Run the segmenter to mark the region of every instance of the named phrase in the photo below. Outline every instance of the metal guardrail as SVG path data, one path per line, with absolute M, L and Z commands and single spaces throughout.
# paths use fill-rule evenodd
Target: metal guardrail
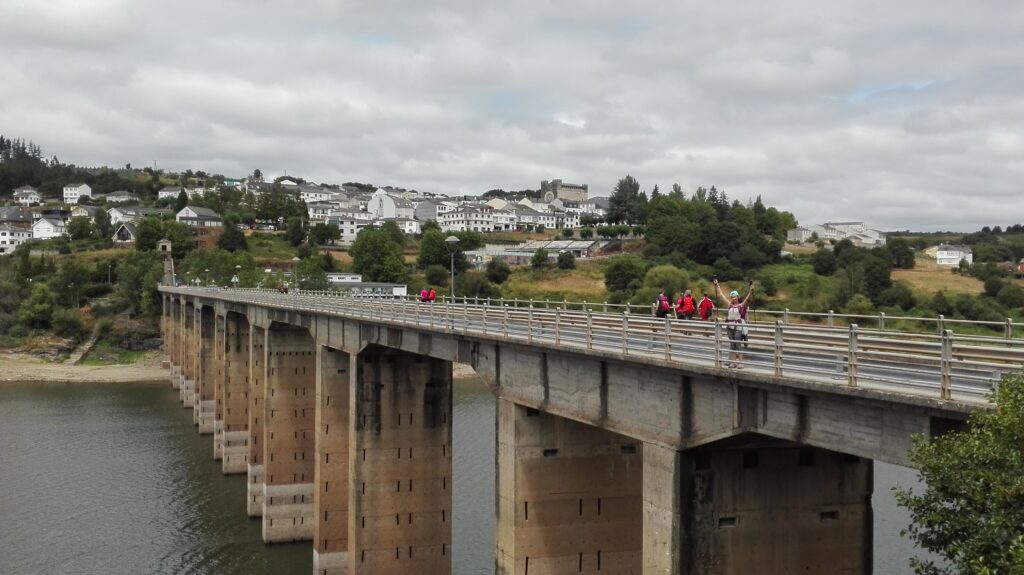
M 161 287 L 162 291 L 320 314 L 369 320 L 389 325 L 410 326 L 425 330 L 509 340 L 656 360 L 675 365 L 691 365 L 725 370 L 730 362 L 730 342 L 725 325 L 719 318 L 707 322 L 654 318 L 646 314 L 632 314 L 628 308 L 619 313 L 599 311 L 588 305 L 582 309 L 570 309 L 572 302 L 564 306 L 514 306 L 509 299 L 498 306 L 495 300 L 472 303 L 468 298 L 422 303 L 413 298 L 359 298 L 333 292 L 305 291 L 280 294 L 275 290 L 214 288 L 179 288 Z M 1024 365 L 1024 340 L 955 334 L 947 328 L 940 334 L 903 332 L 850 325 L 845 327 L 785 322 L 779 319 L 772 322 L 754 321 L 746 324 L 747 340 L 738 344 L 743 357 L 739 367 L 762 375 L 852 387 L 866 387 L 948 400 L 981 401 L 1006 373 L 1019 371 Z

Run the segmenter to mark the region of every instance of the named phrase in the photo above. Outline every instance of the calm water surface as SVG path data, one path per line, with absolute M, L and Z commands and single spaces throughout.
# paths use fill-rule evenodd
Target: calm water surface
M 0 572 L 6 575 L 219 574 L 309 575 L 312 570 L 310 544 L 264 546 L 261 542 L 260 523 L 245 516 L 245 476 L 223 476 L 212 456 L 212 439 L 197 433 L 188 410 L 183 409 L 170 385 L 0 385 Z M 482 384 L 462 381 L 456 386 L 454 441 L 454 562 L 456 575 L 479 575 L 493 573 L 494 486 L 494 399 Z M 877 463 L 875 486 L 875 574 L 907 575 L 906 559 L 914 549 L 898 535 L 907 518 L 894 504 L 889 490 L 897 483 L 914 484 L 914 471 Z

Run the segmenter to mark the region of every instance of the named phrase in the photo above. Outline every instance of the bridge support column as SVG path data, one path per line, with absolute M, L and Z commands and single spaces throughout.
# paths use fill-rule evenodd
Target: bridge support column
M 264 472 L 263 459 L 264 431 L 263 427 L 264 413 L 264 395 L 266 376 L 266 365 L 267 329 L 252 324 L 249 334 L 249 383 L 248 416 L 247 503 L 248 517 L 261 517 L 263 512 L 263 490 Z
M 168 305 L 165 330 L 164 334 L 165 342 L 170 362 L 170 378 L 172 389 L 180 390 L 182 377 L 181 370 L 180 343 L 180 336 L 181 332 L 180 321 L 181 316 L 179 303 L 177 298 L 168 297 Z
M 185 408 L 193 409 L 195 402 L 196 358 L 198 354 L 198 348 L 195 336 L 196 327 L 194 306 L 190 302 L 182 305 L 181 338 L 181 366 L 183 374 L 180 397 Z
M 214 366 L 213 395 L 214 400 L 213 417 L 213 456 L 215 461 L 222 461 L 223 451 L 223 409 L 226 375 L 226 315 L 214 315 Z
M 346 353 L 318 345 L 318 364 L 316 388 L 316 449 L 313 554 L 314 575 L 342 575 L 348 573 L 349 486 L 350 386 L 350 356 Z
M 214 412 L 215 408 L 214 393 L 214 388 L 217 377 L 216 365 L 215 361 L 216 347 L 215 329 L 216 323 L 214 310 L 207 306 L 202 306 L 197 309 L 196 317 L 198 326 L 198 345 L 199 349 L 194 408 L 194 422 L 198 424 L 200 434 L 212 434 L 214 430 Z
M 371 347 L 354 358 L 351 407 L 349 530 L 349 573 L 363 575 L 393 574 L 446 575 L 451 574 L 451 447 L 452 367 L 450 362 L 398 351 Z
M 315 397 L 317 364 L 315 344 L 308 331 L 301 328 L 275 326 L 268 330 L 266 353 L 267 374 L 264 407 L 263 541 L 268 543 L 311 540 L 313 533 L 313 501 L 315 461 Z
M 228 313 L 225 319 L 226 323 L 225 346 L 225 373 L 222 400 L 218 406 L 223 419 L 221 439 L 222 447 L 222 469 L 224 474 L 243 474 L 247 472 L 249 434 L 248 429 L 250 382 L 250 343 L 248 322 L 245 317 L 235 313 Z
M 870 574 L 872 569 L 872 462 L 821 449 L 734 439 L 721 446 L 709 446 L 683 453 L 651 445 L 644 446 L 644 575 L 740 575 L 750 573 L 781 575 L 796 573 L 820 574 Z
M 642 487 L 643 453 L 635 440 L 601 429 L 499 400 L 497 442 L 498 463 L 497 480 L 498 493 L 496 543 L 497 574 L 502 575 L 552 575 L 566 573 L 639 573 L 642 560 Z

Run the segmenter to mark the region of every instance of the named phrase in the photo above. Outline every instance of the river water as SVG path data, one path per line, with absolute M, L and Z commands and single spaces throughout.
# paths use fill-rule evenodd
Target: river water
M 190 411 L 183 409 L 170 385 L 122 384 L 0 384 L 0 573 L 7 575 L 114 575 L 118 574 L 271 575 L 311 574 L 311 544 L 262 545 L 259 521 L 245 516 L 245 476 L 223 476 L 212 456 L 212 437 L 198 435 Z M 456 384 L 454 431 L 454 571 L 456 575 L 482 575 L 493 573 L 495 402 L 489 391 L 480 382 L 462 381 Z M 877 463 L 875 467 L 875 574 L 908 575 L 907 559 L 915 549 L 898 535 L 907 517 L 895 504 L 890 493 L 893 484 L 915 484 L 915 473 L 908 469 Z

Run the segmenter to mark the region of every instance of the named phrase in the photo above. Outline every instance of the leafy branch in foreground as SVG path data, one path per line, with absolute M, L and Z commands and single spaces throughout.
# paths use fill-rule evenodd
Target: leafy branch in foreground
M 930 439 L 918 436 L 909 454 L 924 484 L 923 493 L 897 488 L 895 493 L 898 503 L 909 510 L 913 523 L 904 532 L 920 547 L 942 558 L 945 564 L 939 565 L 930 560 L 911 558 L 910 563 L 918 575 L 1024 575 L 1024 374 L 1006 375 L 992 398 L 996 408 L 992 411 L 980 411 L 971 416 L 968 428 Z

